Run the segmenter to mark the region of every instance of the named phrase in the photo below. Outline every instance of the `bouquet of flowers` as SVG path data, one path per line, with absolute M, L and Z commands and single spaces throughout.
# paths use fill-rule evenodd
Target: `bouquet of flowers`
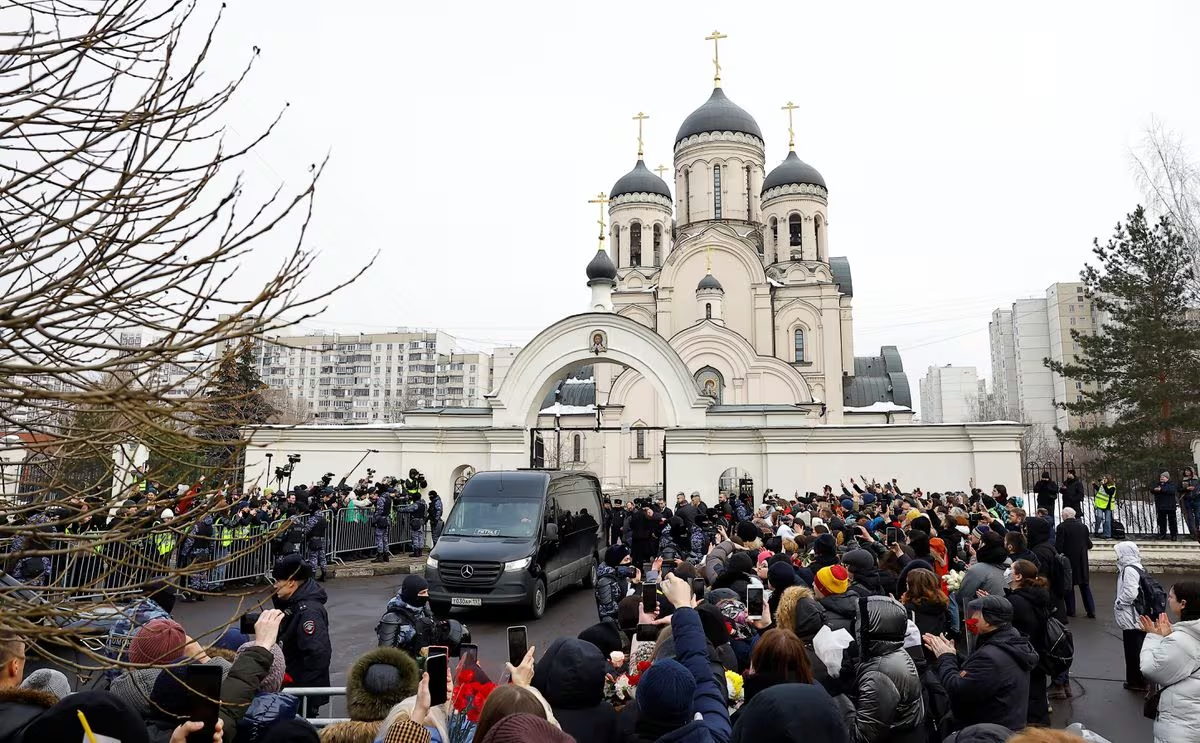
M 469 669 L 460 673 L 455 684 L 452 702 L 453 710 L 448 719 L 449 743 L 467 743 L 472 740 L 480 714 L 488 696 L 497 687 L 493 682 L 476 680 L 474 671 Z
M 736 709 L 744 700 L 744 684 L 742 676 L 733 671 L 727 670 L 725 676 L 727 687 L 728 697 L 731 709 Z
M 942 576 L 942 580 L 947 584 L 948 589 L 952 592 L 959 590 L 965 575 L 965 571 L 950 570 L 946 575 Z
M 621 674 L 614 679 L 611 675 L 606 678 L 604 692 L 604 697 L 618 709 L 634 697 L 636 692 L 636 688 L 641 676 L 650 666 L 650 661 L 641 661 L 637 665 L 633 674 Z

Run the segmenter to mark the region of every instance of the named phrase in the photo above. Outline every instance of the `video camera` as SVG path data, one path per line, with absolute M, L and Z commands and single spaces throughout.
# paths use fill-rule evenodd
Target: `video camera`
M 262 613 L 261 611 L 246 612 L 240 619 L 239 628 L 240 632 L 248 636 L 252 636 L 256 635 L 255 626 Z M 283 610 L 285 617 L 291 616 L 292 610 L 289 608 Z

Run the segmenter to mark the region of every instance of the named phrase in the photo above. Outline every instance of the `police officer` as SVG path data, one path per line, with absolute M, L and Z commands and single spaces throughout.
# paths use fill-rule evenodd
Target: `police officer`
M 309 513 L 303 520 L 304 535 L 308 551 L 306 563 L 318 582 L 323 582 L 326 578 L 327 557 L 326 552 L 326 540 L 327 520 L 321 511 L 321 503 L 317 500 L 310 502 Z
M 422 649 L 432 644 L 435 636 L 436 622 L 429 604 L 428 584 L 422 576 L 414 574 L 407 577 L 395 597 L 390 600 L 376 628 L 379 645 L 401 649 L 415 659 Z
M 390 553 L 388 543 L 388 535 L 392 503 L 390 486 L 382 482 L 377 485 L 377 494 L 374 511 L 369 523 L 374 530 L 375 545 L 377 554 L 371 562 L 385 562 L 390 561 Z
M 280 628 L 279 637 L 285 659 L 285 670 L 295 687 L 330 687 L 331 645 L 326 607 L 327 593 L 312 578 L 311 570 L 298 553 L 279 558 L 272 571 L 275 584 L 274 606 L 286 615 Z M 328 697 L 310 697 L 308 710 L 310 716 L 319 717 L 319 708 L 328 702 Z
M 436 490 L 429 490 L 429 499 L 428 510 L 432 541 L 431 547 L 435 545 L 440 537 L 444 524 L 442 520 L 443 512 L 443 504 L 441 499 Z
M 212 549 L 214 533 L 213 516 L 211 512 L 206 514 L 195 522 L 190 533 L 183 542 L 181 553 L 186 561 L 185 568 L 196 564 L 210 562 L 212 558 Z M 212 590 L 212 586 L 209 581 L 209 568 L 202 569 L 192 569 L 188 574 L 188 591 L 184 596 L 184 602 L 205 601 L 204 592 Z
M 422 490 L 428 487 L 425 477 L 416 468 L 410 468 L 408 479 L 403 482 L 402 487 L 407 497 L 414 500 L 420 496 Z
M 426 520 L 426 505 L 419 492 L 412 496 L 411 502 L 397 508 L 396 513 L 402 517 L 407 516 L 410 529 L 410 537 L 412 550 L 411 557 L 420 557 L 424 544 L 424 527 Z M 406 496 L 411 492 L 406 490 Z

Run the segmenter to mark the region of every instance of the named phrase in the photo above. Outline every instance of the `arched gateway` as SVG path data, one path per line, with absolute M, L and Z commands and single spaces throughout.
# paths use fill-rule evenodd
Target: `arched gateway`
M 713 399 L 702 395 L 685 363 L 660 334 L 636 321 L 613 313 L 596 312 L 570 316 L 544 329 L 516 356 L 500 387 L 488 396 L 494 428 L 530 428 L 536 426 L 538 406 L 564 371 L 582 363 L 611 362 L 634 369 L 653 385 L 664 401 L 667 427 L 705 428 L 705 413 Z

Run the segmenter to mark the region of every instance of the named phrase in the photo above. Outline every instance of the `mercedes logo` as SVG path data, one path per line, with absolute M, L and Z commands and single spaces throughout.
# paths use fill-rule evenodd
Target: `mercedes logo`
M 474 570 L 471 565 L 464 565 L 461 569 L 460 573 L 463 579 L 469 579 L 473 576 Z

